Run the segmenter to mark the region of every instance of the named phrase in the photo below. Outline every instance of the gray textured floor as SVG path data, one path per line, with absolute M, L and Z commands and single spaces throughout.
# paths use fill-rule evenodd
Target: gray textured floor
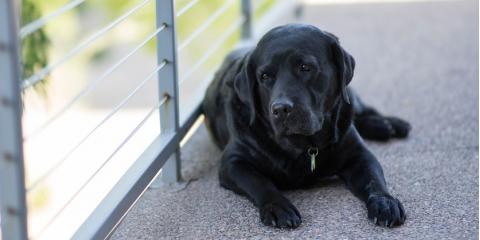
M 245 199 L 219 187 L 216 174 L 219 152 L 212 144 L 204 127 L 200 129 L 183 150 L 185 164 L 184 175 L 189 179 L 194 179 L 185 190 L 173 193 L 162 190 L 148 190 L 114 234 L 112 239 L 187 239 L 262 238 L 377 239 L 478 239 L 478 16 L 478 5 L 472 1 L 348 5 L 326 6 L 306 6 L 305 20 L 338 35 L 346 49 L 356 58 L 357 66 L 353 84 L 364 99 L 386 113 L 401 116 L 411 121 L 414 130 L 407 141 L 394 141 L 387 144 L 368 143 L 382 164 L 392 193 L 402 201 L 409 217 L 403 226 L 393 229 L 380 228 L 367 221 L 365 208 L 361 202 L 352 196 L 339 180 L 321 183 L 318 188 L 285 193 L 298 208 L 303 217 L 303 224 L 296 230 L 279 230 L 262 226 L 259 220 L 257 210 Z

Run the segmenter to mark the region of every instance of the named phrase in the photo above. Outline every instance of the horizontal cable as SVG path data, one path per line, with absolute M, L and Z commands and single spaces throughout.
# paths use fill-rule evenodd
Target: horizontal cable
M 193 0 L 191 1 L 184 7 L 177 12 L 176 17 L 180 17 L 181 16 L 186 12 L 196 5 L 200 0 Z
M 29 23 L 20 29 L 20 38 L 22 39 L 41 28 L 45 26 L 49 21 L 66 12 L 76 7 L 82 3 L 86 1 L 84 0 L 72 0 L 63 6 L 59 8 L 55 11 L 30 23 Z
M 37 73 L 33 75 L 28 78 L 23 80 L 22 84 L 22 88 L 24 89 L 32 86 L 43 79 L 55 68 L 67 61 L 74 56 L 94 42 L 94 41 L 119 24 L 141 8 L 151 0 L 144 0 L 143 2 L 137 5 L 109 24 L 79 44 L 68 52 L 61 58 L 57 61 L 53 63 L 48 65 Z
M 27 136 L 24 137 L 24 141 L 28 141 L 39 133 L 51 124 L 57 119 L 65 112 L 73 106 L 80 98 L 84 96 L 92 90 L 93 90 L 96 85 L 108 77 L 112 73 L 116 70 L 124 63 L 134 54 L 156 36 L 161 31 L 167 27 L 164 23 L 163 25 L 156 30 L 150 34 L 136 47 L 108 69 L 99 77 L 89 83 L 89 85 L 85 88 L 73 98 L 64 106 L 51 117 L 31 133 Z
M 26 189 L 27 193 L 33 190 L 42 183 L 68 159 L 91 135 L 107 121 L 125 105 L 144 85 L 159 71 L 168 63 L 164 60 L 160 65 L 143 80 L 132 92 L 118 104 L 114 107 L 112 111 L 108 114 L 91 130 L 72 148 L 68 151 L 69 152 L 51 167 L 40 177 Z
M 40 232 L 39 235 L 40 235 L 45 231 L 48 226 L 52 224 L 55 220 L 70 204 L 80 193 L 93 179 L 104 167 L 118 152 L 135 134 L 145 123 L 150 117 L 157 109 L 168 101 L 169 97 L 165 96 L 162 100 L 157 103 L 147 114 L 142 120 L 129 134 L 113 152 L 109 156 L 100 166 L 94 173 L 90 175 L 86 182 L 82 184 L 80 188 L 76 191 L 48 222 L 45 226 Z
M 215 51 L 230 37 L 245 20 L 245 19 L 246 18 L 242 17 L 240 19 L 236 21 L 233 25 L 227 28 L 228 30 L 223 33 L 215 42 L 211 44 L 212 47 L 207 50 L 200 60 L 195 63 L 192 67 L 189 67 L 189 69 L 182 78 L 181 77 L 180 84 L 181 84 L 193 74 L 198 68 L 204 64 Z
M 233 3 L 238 2 L 235 0 L 231 0 L 229 1 L 228 1 L 213 13 L 203 24 L 203 25 L 198 28 L 190 35 L 179 45 L 178 49 L 179 53 L 181 51 L 197 37 L 202 33 L 218 18 L 223 14 L 224 14 L 229 7 L 233 5 Z

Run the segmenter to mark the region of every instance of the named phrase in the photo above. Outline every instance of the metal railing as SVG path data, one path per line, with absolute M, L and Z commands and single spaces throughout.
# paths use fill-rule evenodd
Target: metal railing
M 16 20 L 14 3 L 11 1 L 0 1 L 0 72 L 1 76 L 0 81 L 0 156 L 0 206 L 2 230 L 2 239 L 27 239 L 28 235 L 27 228 L 27 219 L 25 184 L 23 158 L 22 129 L 21 124 L 20 80 L 19 51 L 17 36 L 18 25 Z
M 91 81 L 46 120 L 36 128 L 24 135 L 22 131 L 22 112 L 21 93 L 41 81 L 54 70 L 69 61 L 103 36 L 153 0 L 143 0 L 66 52 L 57 60 L 52 62 L 25 79 L 21 79 L 20 40 L 28 37 L 61 15 L 83 4 L 86 0 L 73 0 L 54 11 L 20 28 L 14 0 L 0 1 L 0 170 L 0 193 L 1 233 L 2 239 L 24 239 L 41 237 L 43 233 L 86 187 L 137 132 L 157 110 L 160 114 L 160 133 L 130 167 L 72 236 L 76 239 L 100 239 L 108 237 L 161 170 L 161 181 L 167 184 L 173 184 L 182 180 L 180 172 L 181 166 L 179 151 L 179 143 L 200 115 L 199 101 L 183 123 L 179 122 L 179 87 L 196 72 L 235 32 L 240 31 L 243 41 L 254 37 L 252 2 L 248 0 L 227 0 L 177 46 L 175 19 L 185 15 L 203 0 L 192 0 L 176 12 L 173 0 L 155 0 L 156 29 L 131 50 Z M 157 66 L 145 77 L 92 128 L 85 133 L 67 152 L 27 186 L 25 182 L 23 151 L 23 144 L 35 138 L 48 127 L 54 123 L 85 96 L 121 67 L 136 53 L 155 37 L 157 44 L 156 48 Z M 73 153 L 122 108 L 149 82 L 155 78 L 158 82 L 158 100 L 141 120 L 109 155 L 67 199 L 39 232 L 34 234 L 28 231 L 26 195 L 35 190 L 42 184 L 68 160 Z M 179 79 L 178 70 L 178 53 L 183 51 L 235 4 L 240 4 L 241 16 L 211 43 L 200 58 Z M 277 5 L 293 5 L 291 0 L 276 0 Z

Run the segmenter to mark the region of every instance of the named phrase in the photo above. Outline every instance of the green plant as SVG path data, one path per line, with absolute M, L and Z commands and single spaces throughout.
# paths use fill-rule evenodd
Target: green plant
M 25 37 L 21 40 L 21 55 L 23 64 L 22 69 L 22 80 L 29 77 L 39 70 L 47 66 L 48 62 L 48 54 L 50 45 L 50 41 L 47 35 L 43 29 L 39 29 Z M 21 17 L 20 25 L 23 26 L 41 17 L 41 12 L 35 3 L 30 0 L 22 0 Z M 40 91 L 46 95 L 45 84 L 47 82 L 48 76 L 34 85 L 35 89 Z

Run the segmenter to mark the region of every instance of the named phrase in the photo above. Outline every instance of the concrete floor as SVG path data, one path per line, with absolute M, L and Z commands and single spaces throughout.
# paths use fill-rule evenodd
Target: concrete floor
M 182 150 L 184 162 L 183 175 L 192 181 L 183 191 L 173 192 L 163 189 L 150 189 L 142 197 L 113 235 L 112 239 L 266 239 L 474 239 L 478 239 L 478 88 L 478 4 L 473 1 L 439 1 L 435 2 L 385 3 L 305 6 L 305 20 L 339 36 L 345 48 L 355 57 L 357 64 L 355 77 L 352 83 L 365 101 L 379 108 L 384 113 L 400 116 L 411 121 L 413 128 L 411 135 L 406 141 L 394 141 L 384 144 L 368 143 L 381 162 L 391 192 L 403 202 L 408 218 L 403 226 L 392 229 L 377 227 L 367 220 L 367 214 L 364 205 L 346 190 L 342 182 L 335 180 L 319 183 L 318 188 L 286 192 L 287 196 L 302 214 L 303 224 L 296 230 L 280 230 L 263 226 L 259 220 L 258 212 L 248 200 L 219 187 L 217 176 L 218 157 L 220 153 L 211 142 L 205 128 L 201 127 Z

